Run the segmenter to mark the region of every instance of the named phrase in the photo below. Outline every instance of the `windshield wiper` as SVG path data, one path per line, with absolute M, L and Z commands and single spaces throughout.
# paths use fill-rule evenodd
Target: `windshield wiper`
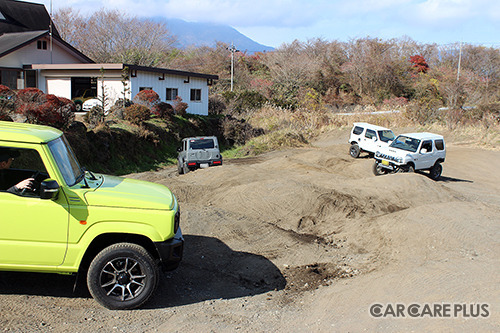
M 77 181 L 78 184 L 83 178 L 83 180 L 85 184 L 86 185 L 81 188 L 90 188 L 90 187 L 85 177 L 86 173 L 86 169 L 83 167 L 82 166 L 81 171 L 82 173 L 78 176 Z
M 84 171 L 89 173 L 90 175 L 90 180 L 97 180 L 97 178 L 95 176 L 90 170 L 85 170 L 87 169 L 83 168 Z

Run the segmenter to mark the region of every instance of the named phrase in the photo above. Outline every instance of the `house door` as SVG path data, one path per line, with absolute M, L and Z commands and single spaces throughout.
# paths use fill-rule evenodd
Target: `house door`
M 69 78 L 67 79 L 57 78 L 59 79 L 53 78 L 47 78 L 46 81 L 47 93 L 55 95 L 59 97 L 65 97 L 63 98 L 71 99 L 71 82 Z

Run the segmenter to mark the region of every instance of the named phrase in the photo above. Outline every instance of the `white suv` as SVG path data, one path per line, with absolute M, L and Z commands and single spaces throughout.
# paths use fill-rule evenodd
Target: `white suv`
M 395 136 L 391 129 L 367 123 L 354 123 L 351 132 L 349 140 L 350 145 L 349 154 L 354 158 L 358 158 L 361 152 L 367 152 L 371 156 L 382 147 L 386 147 L 393 141 Z
M 416 170 L 429 170 L 429 175 L 431 179 L 436 180 L 441 176 L 442 170 L 441 163 L 445 162 L 446 151 L 445 142 L 443 136 L 430 133 L 411 133 L 399 135 L 388 147 L 380 148 L 375 155 L 375 162 L 373 168 L 374 175 L 379 175 L 387 173 L 404 172 L 412 172 Z

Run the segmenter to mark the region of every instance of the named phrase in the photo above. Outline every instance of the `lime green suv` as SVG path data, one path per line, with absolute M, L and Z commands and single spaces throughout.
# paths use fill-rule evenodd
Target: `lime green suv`
M 51 127 L 0 121 L 0 204 L 1 208 L 0 231 L 0 270 L 9 271 L 41 272 L 86 275 L 88 288 L 93 297 L 101 304 L 110 309 L 132 309 L 140 306 L 152 296 L 159 281 L 161 267 L 169 271 L 177 268 L 182 257 L 184 240 L 179 226 L 180 214 L 177 200 L 168 188 L 158 184 L 89 172 L 80 166 L 62 132 Z

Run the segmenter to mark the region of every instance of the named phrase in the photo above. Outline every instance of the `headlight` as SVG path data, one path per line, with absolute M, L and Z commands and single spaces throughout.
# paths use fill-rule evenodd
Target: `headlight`
M 376 157 L 380 157 L 380 155 L 381 155 L 379 151 L 376 151 L 375 155 Z

